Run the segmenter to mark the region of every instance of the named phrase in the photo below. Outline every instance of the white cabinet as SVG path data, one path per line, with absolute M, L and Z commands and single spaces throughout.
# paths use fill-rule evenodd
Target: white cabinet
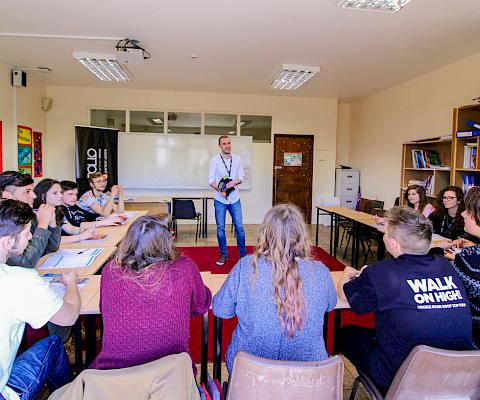
M 360 181 L 360 171 L 353 169 L 344 169 L 336 168 L 336 175 L 335 196 L 339 198 L 341 206 L 353 209 L 355 208 L 359 189 Z

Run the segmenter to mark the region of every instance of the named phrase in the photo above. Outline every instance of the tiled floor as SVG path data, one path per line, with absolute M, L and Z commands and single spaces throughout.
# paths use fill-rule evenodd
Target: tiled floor
M 216 236 L 215 225 L 209 225 L 208 230 L 208 238 L 200 238 L 195 242 L 195 225 L 178 225 L 178 231 L 176 246 L 217 246 L 217 241 Z M 344 385 L 343 396 L 344 400 L 349 398 L 354 381 L 357 375 L 356 369 L 347 359 L 343 358 L 345 366 L 344 375 Z M 259 228 L 259 225 L 245 225 L 246 241 L 246 245 L 255 245 Z M 320 226 L 319 233 L 319 246 L 328 251 L 329 247 L 329 237 L 330 232 L 329 227 Z M 228 226 L 227 229 L 227 245 L 236 245 L 236 239 Z M 371 399 L 362 386 L 357 393 L 356 399 L 361 400 Z M 345 259 L 342 259 L 344 247 L 337 254 L 338 258 L 349 266 L 350 254 L 347 254 Z M 309 225 L 311 244 L 315 244 L 315 225 Z M 225 364 L 222 364 L 222 379 L 226 381 L 227 373 Z M 209 372 L 211 376 L 213 365 L 209 364 Z M 375 254 L 375 247 L 372 252 Z M 363 262 L 363 255 L 361 258 Z

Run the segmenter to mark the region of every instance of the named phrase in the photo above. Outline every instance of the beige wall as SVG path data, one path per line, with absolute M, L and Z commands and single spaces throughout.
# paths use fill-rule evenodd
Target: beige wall
M 341 165 L 346 165 L 348 166 L 350 162 L 349 155 L 351 123 L 351 104 L 346 102 L 339 102 L 338 106 L 337 127 L 337 141 L 336 162 L 336 166 Z
M 373 95 L 352 102 L 351 115 L 349 157 L 352 166 L 360 169 L 362 196 L 386 201 L 386 206 L 391 206 L 394 200 L 399 194 L 402 143 L 410 140 L 440 136 L 451 134 L 452 126 L 452 111 L 454 107 L 471 104 L 471 99 L 480 95 L 479 75 L 480 65 L 480 53 Z
M 256 96 L 231 94 L 172 92 L 138 90 L 67 87 L 49 86 L 46 91 L 54 101 L 52 110 L 47 113 L 48 141 L 48 176 L 65 179 L 74 179 L 75 173 L 74 124 L 89 124 L 89 107 L 170 111 L 188 111 L 236 113 L 273 115 L 273 133 L 292 134 L 315 134 L 315 144 L 313 204 L 317 203 L 320 196 L 332 196 L 334 187 L 334 173 L 336 149 L 337 99 L 311 99 L 265 96 Z M 252 177 L 252 188 L 241 192 L 245 223 L 259 223 L 267 210 L 271 207 L 272 199 L 273 144 L 253 144 Z M 155 194 L 186 195 L 186 191 L 165 193 L 161 191 L 149 191 L 141 194 Z M 209 209 L 209 220 L 213 223 L 213 209 Z M 202 194 L 206 192 L 187 191 L 189 195 Z
M 46 85 L 31 74 L 27 74 L 27 88 L 21 87 L 14 88 L 11 84 L 11 72 L 10 68 L 0 63 L 0 120 L 3 121 L 3 144 L 2 149 L 4 170 L 13 169 L 17 169 L 17 154 L 16 125 L 24 125 L 29 127 L 36 131 L 46 133 L 46 115 L 41 109 L 41 99 L 45 96 L 46 90 Z

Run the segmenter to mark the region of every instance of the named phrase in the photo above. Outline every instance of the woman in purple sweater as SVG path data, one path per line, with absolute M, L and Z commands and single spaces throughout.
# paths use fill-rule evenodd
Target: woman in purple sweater
M 169 229 L 169 219 L 165 216 L 143 216 L 133 222 L 118 249 L 115 258 L 106 265 L 102 273 L 100 292 L 100 305 L 104 326 L 102 349 L 90 368 L 101 369 L 112 369 L 130 367 L 146 363 L 168 355 L 189 351 L 189 339 L 190 317 L 202 315 L 209 310 L 211 302 L 211 294 L 209 289 L 204 285 L 197 266 L 191 259 L 179 255 L 174 247 Z

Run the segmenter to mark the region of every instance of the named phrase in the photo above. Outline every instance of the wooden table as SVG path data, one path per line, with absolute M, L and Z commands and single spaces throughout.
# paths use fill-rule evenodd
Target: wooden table
M 334 314 L 334 323 L 333 350 L 334 354 L 338 353 L 338 340 L 335 340 L 335 334 L 339 331 L 341 324 L 341 313 L 343 310 L 350 309 L 349 303 L 345 300 L 340 299 L 338 296 L 338 284 L 344 271 L 331 271 L 330 273 L 337 292 L 337 303 L 335 307 L 332 311 Z M 222 319 L 215 316 L 214 321 L 213 366 L 213 378 L 217 378 L 220 383 L 221 381 L 221 365 L 222 343 Z M 209 287 L 213 295 L 217 293 L 223 284 L 228 274 L 211 274 L 211 286 Z M 326 312 L 324 320 L 323 335 L 325 343 L 327 343 L 328 325 L 328 315 Z
M 59 274 L 69 272 L 75 270 L 79 276 L 83 276 L 94 275 L 99 270 L 100 270 L 107 260 L 113 255 L 116 250 L 116 247 L 103 247 L 103 250 L 88 267 L 68 268 L 57 268 L 41 269 L 39 268 L 48 258 L 52 256 L 57 253 L 52 253 L 44 256 L 40 259 L 36 267 L 36 268 L 40 275 L 44 275 L 48 273 L 57 273 Z
M 95 234 L 104 234 L 109 235 L 105 240 L 99 241 L 92 241 L 86 240 L 84 241 L 66 244 L 59 246 L 62 248 L 87 248 L 108 247 L 117 246 L 127 233 L 128 228 L 131 224 L 134 221 L 141 216 L 148 214 L 148 210 L 140 210 L 134 212 L 138 213 L 132 218 L 127 219 L 127 221 L 122 225 L 117 226 L 99 227 L 95 229 Z
M 359 249 L 358 230 L 360 225 L 362 225 L 372 229 L 378 231 L 380 235 L 378 242 L 377 259 L 383 259 L 385 255 L 385 250 L 383 241 L 381 237 L 384 233 L 383 226 L 375 224 L 374 217 L 373 215 L 362 212 L 349 209 L 344 207 L 332 206 L 316 206 L 317 210 L 316 231 L 316 244 L 318 247 L 319 220 L 320 211 L 323 211 L 330 215 L 331 219 L 330 232 L 330 254 L 336 257 L 336 252 L 338 247 L 339 225 L 339 219 L 345 219 L 352 222 L 352 233 L 353 237 L 352 244 L 352 267 L 357 268 L 359 255 Z
M 155 215 L 156 214 L 167 214 L 171 215 L 171 198 L 164 197 L 148 196 L 141 196 L 137 197 L 134 197 L 124 201 L 125 211 L 129 211 L 148 210 L 149 214 Z

